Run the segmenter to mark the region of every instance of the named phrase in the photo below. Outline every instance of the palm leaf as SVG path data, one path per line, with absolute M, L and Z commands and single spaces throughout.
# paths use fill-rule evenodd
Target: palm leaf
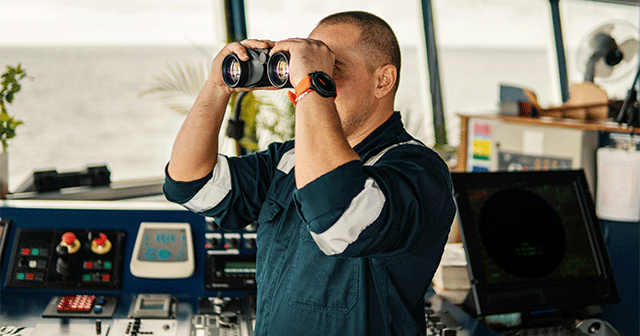
M 187 103 L 177 103 L 181 101 L 188 102 L 193 102 L 204 85 L 208 71 L 207 67 L 197 64 L 183 63 L 177 62 L 167 66 L 165 72 L 154 76 L 154 81 L 149 88 L 142 92 L 141 95 L 155 95 L 161 100 L 165 101 L 170 109 L 180 113 L 187 113 L 190 109 L 191 105 Z
M 143 91 L 140 95 L 152 95 L 165 102 L 166 106 L 173 111 L 183 114 L 188 113 L 193 103 L 203 87 L 209 72 L 209 67 L 205 65 L 176 62 L 168 65 L 164 72 L 154 76 L 149 88 Z M 240 142 L 243 148 L 252 151 L 258 150 L 257 127 L 259 126 L 266 129 L 272 134 L 284 141 L 293 137 L 293 121 L 294 107 L 288 100 L 284 108 L 282 103 L 276 104 L 267 102 L 251 93 L 242 102 L 241 118 L 245 121 L 245 135 Z M 275 120 L 270 123 L 258 121 L 256 117 L 261 106 L 271 111 L 275 116 Z M 233 106 L 237 95 L 233 95 L 228 105 Z

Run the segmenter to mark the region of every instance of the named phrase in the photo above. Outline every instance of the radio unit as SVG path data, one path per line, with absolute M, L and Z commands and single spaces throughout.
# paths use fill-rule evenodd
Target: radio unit
M 205 272 L 205 288 L 208 290 L 245 290 L 254 291 L 257 289 L 256 284 L 256 263 L 255 254 L 229 254 L 215 253 L 218 251 L 209 251 L 206 257 Z

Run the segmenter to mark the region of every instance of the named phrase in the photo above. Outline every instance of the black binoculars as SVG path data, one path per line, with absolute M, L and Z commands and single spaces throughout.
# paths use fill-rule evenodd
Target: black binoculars
M 276 52 L 269 58 L 269 53 L 270 49 L 247 49 L 249 60 L 243 61 L 235 54 L 229 54 L 223 60 L 221 69 L 224 82 L 228 87 L 235 88 L 256 88 L 273 86 L 279 88 L 292 87 L 289 78 L 289 55 L 285 52 Z

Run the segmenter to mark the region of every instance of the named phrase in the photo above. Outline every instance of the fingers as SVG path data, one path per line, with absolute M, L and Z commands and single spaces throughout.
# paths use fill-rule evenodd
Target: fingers
M 228 52 L 225 54 L 231 53 L 235 53 L 241 60 L 245 61 L 249 59 L 246 49 L 262 49 L 273 48 L 275 44 L 275 41 L 266 40 L 248 39 L 240 42 L 235 42 L 228 44 L 225 48 Z
M 307 46 L 316 49 L 320 49 L 329 52 L 331 52 L 330 48 L 322 41 L 308 38 L 291 38 L 285 40 L 279 41 L 275 43 L 270 52 L 270 56 L 279 51 L 289 51 L 298 47 L 303 47 Z
M 216 56 L 212 62 L 211 71 L 209 76 L 217 86 L 225 86 L 220 70 L 224 58 L 228 55 L 234 53 L 243 61 L 249 60 L 247 49 L 264 49 L 271 48 L 275 45 L 275 41 L 266 40 L 248 39 L 243 41 L 230 43 L 225 46 Z M 230 88 L 226 88 L 232 91 Z
M 271 49 L 270 54 L 280 51 L 285 51 L 289 52 L 290 58 L 289 71 L 290 81 L 294 86 L 307 75 L 312 72 L 321 71 L 326 73 L 332 76 L 335 59 L 335 55 L 331 49 L 323 42 L 319 40 L 304 38 L 292 38 L 282 41 L 276 42 L 274 47 Z

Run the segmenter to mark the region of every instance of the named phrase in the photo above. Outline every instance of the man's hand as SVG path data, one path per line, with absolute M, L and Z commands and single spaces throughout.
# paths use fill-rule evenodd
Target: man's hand
M 218 54 L 214 59 L 212 63 L 211 71 L 209 75 L 209 80 L 213 81 L 214 85 L 217 87 L 224 87 L 230 93 L 238 91 L 247 91 L 252 89 L 240 88 L 231 88 L 227 87 L 223 80 L 221 72 L 222 62 L 227 55 L 234 53 L 243 61 L 250 60 L 246 49 L 261 49 L 274 48 L 275 42 L 268 40 L 262 40 L 248 39 L 240 42 L 234 42 L 226 45 Z
M 246 91 L 251 89 L 241 88 L 233 89 L 226 86 L 222 78 L 221 69 L 223 59 L 230 53 L 236 53 L 241 60 L 248 60 L 247 49 L 262 49 L 274 47 L 275 42 L 266 40 L 246 40 L 241 42 L 230 43 L 223 48 L 213 60 L 211 72 L 206 82 L 181 128 L 176 138 L 167 170 L 170 177 L 177 181 L 192 181 L 205 176 L 212 171 L 217 162 L 218 146 L 218 139 L 223 119 L 231 93 L 237 91 Z
M 309 74 L 316 71 L 321 71 L 326 73 L 332 77 L 335 60 L 335 55 L 326 44 L 319 40 L 298 38 L 293 38 L 277 42 L 271 51 L 270 55 L 279 51 L 286 51 L 290 54 L 289 69 L 289 77 L 290 81 L 294 87 Z

